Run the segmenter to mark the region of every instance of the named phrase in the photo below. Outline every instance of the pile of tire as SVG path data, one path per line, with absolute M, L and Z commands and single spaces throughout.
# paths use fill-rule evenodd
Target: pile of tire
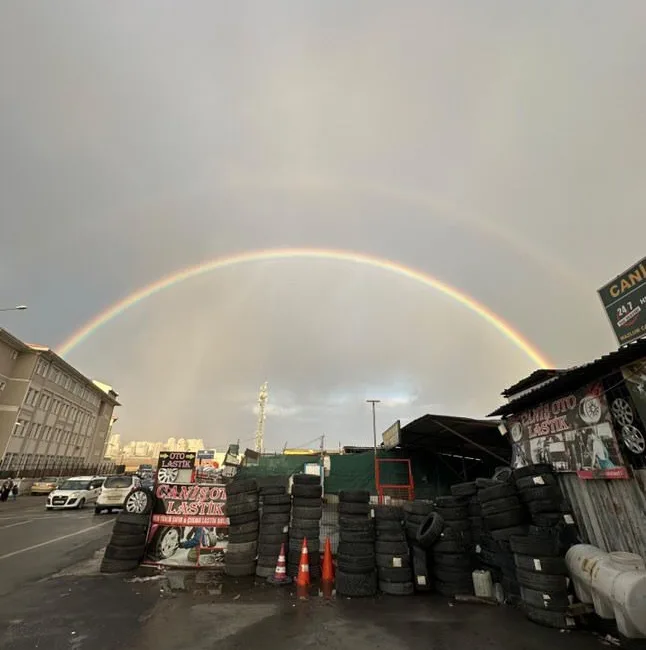
M 375 545 L 375 530 L 371 507 L 369 503 L 370 494 L 366 491 L 358 490 L 356 491 L 340 491 L 339 496 L 339 543 L 337 552 L 336 589 L 338 595 L 348 597 L 371 597 L 377 594 L 377 579 Z
M 531 526 L 528 536 L 512 536 L 510 542 L 513 552 L 520 589 L 522 608 L 528 619 L 544 626 L 562 629 L 575 627 L 575 619 L 567 613 L 571 600 L 567 567 L 563 555 L 563 547 L 556 536 L 546 534 L 542 528 Z
M 281 548 L 284 543 L 286 551 L 289 547 L 289 528 L 291 509 L 291 498 L 287 491 L 286 482 L 281 481 L 276 483 L 262 486 L 260 490 L 261 513 L 259 533 L 258 556 L 256 571 L 257 576 L 267 578 L 274 574 Z
M 295 474 L 293 478 L 291 508 L 291 524 L 289 530 L 289 548 L 287 560 L 287 572 L 290 577 L 296 577 L 298 573 L 301 554 L 304 539 L 306 538 L 309 558 L 309 569 L 310 577 L 315 579 L 320 578 L 321 571 L 320 550 L 320 522 L 322 515 L 322 489 L 319 476 L 304 474 Z
M 225 573 L 230 576 L 237 577 L 254 575 L 256 571 L 256 561 L 258 546 L 259 514 L 259 496 L 257 482 L 253 479 L 236 479 L 226 486 L 227 499 L 225 508 L 229 521 L 229 537 L 225 555 Z
M 101 573 L 120 573 L 135 570 L 143 559 L 146 549 L 147 536 L 151 517 L 149 509 L 147 514 L 138 514 L 122 512 L 117 516 L 109 543 L 105 550 L 100 569 Z
M 412 562 L 414 589 L 418 592 L 430 592 L 433 587 L 430 566 L 429 548 L 433 544 L 429 542 L 428 546 L 423 546 L 417 541 L 421 525 L 433 511 L 433 506 L 430 502 L 418 500 L 417 501 L 405 502 L 403 506 L 406 537 L 408 541 Z
M 479 541 L 483 532 L 483 522 L 481 505 L 477 495 L 478 490 L 477 483 L 476 481 L 456 484 L 450 487 L 452 496 L 466 501 L 467 512 L 469 525 L 468 533 L 466 540 L 474 547 Z
M 376 532 L 375 548 L 379 590 L 385 594 L 397 596 L 414 594 L 414 587 L 410 551 L 403 522 L 404 514 L 402 507 L 386 505 L 376 505 L 374 509 Z

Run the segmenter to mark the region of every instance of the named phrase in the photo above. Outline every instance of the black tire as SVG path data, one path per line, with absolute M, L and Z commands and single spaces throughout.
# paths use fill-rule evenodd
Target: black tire
M 100 573 L 111 574 L 130 572 L 136 570 L 139 566 L 140 562 L 137 560 L 121 560 L 111 559 L 104 557 L 100 566 Z
M 315 507 L 318 508 L 322 508 L 322 499 L 317 497 L 313 498 L 295 497 L 292 501 L 291 506 L 301 508 L 311 508 Z
M 348 556 L 339 554 L 337 557 L 337 564 L 338 570 L 347 573 L 370 573 L 374 572 L 376 564 L 374 554 L 363 556 Z
M 258 506 L 259 502 L 259 492 L 246 492 L 244 493 L 234 494 L 227 497 L 226 504 L 228 506 L 236 506 L 244 504 L 253 504 Z
M 390 532 L 401 531 L 403 528 L 402 522 L 397 520 L 375 520 L 375 527 L 378 533 L 386 532 Z
M 524 555 L 514 554 L 514 558 L 515 566 L 519 569 L 551 575 L 558 575 L 567 576 L 569 573 L 564 558 L 560 557 L 551 557 L 547 556 L 539 557 L 535 557 Z
M 338 595 L 349 597 L 371 597 L 376 595 L 377 591 L 377 570 L 367 574 L 350 574 L 342 571 L 338 571 L 336 577 L 336 590 Z
M 255 573 L 256 576 L 262 578 L 268 578 L 274 575 L 275 571 L 275 567 L 272 567 L 268 565 L 262 565 L 258 562 Z
M 485 488 L 478 491 L 478 499 L 482 505 L 483 504 L 489 501 L 505 498 L 518 495 L 515 485 L 507 483 L 503 483 L 494 486 Z
M 233 556 L 244 555 L 252 555 L 255 557 L 257 553 L 258 545 L 256 541 L 240 543 L 228 543 L 227 547 L 226 554 L 229 558 L 233 558 Z
M 561 512 L 544 512 L 540 513 L 532 513 L 531 517 L 533 522 L 536 526 L 548 528 L 554 528 L 560 525 L 565 525 L 564 516 L 565 513 Z
M 243 563 L 233 563 L 225 561 L 224 571 L 226 575 L 233 577 L 239 577 L 255 575 L 257 565 L 255 561 L 251 561 Z
M 254 542 L 258 541 L 258 532 L 240 533 L 236 534 L 228 533 L 228 542 L 236 544 L 241 543 L 245 543 Z
M 502 466 L 497 468 L 494 473 L 492 478 L 494 481 L 503 483 L 511 481 L 513 478 L 513 471 L 511 467 L 506 466 Z
M 256 526 L 259 520 L 259 510 L 254 510 L 256 511 L 245 513 L 246 514 L 230 515 L 228 517 L 230 526 L 237 526 L 248 523 L 256 522 Z
M 464 554 L 441 554 L 435 553 L 434 558 L 436 566 L 451 569 L 460 569 L 469 570 L 471 566 L 471 561 L 469 556 Z
M 287 490 L 285 486 L 269 486 L 264 488 L 260 488 L 259 491 L 260 496 L 263 500 L 269 496 L 278 496 L 287 494 Z
M 132 547 L 126 547 L 114 546 L 111 543 L 106 547 L 104 557 L 111 560 L 135 561 L 140 562 L 143 558 L 145 551 L 145 546 L 143 545 Z
M 465 519 L 445 521 L 445 530 L 453 531 L 459 534 L 465 533 L 470 531 L 470 522 L 467 517 Z
M 375 534 L 373 530 L 357 530 L 359 531 L 351 530 L 346 530 L 340 529 L 339 535 L 340 543 L 374 543 L 375 538 Z
M 283 513 L 269 513 L 263 514 L 262 521 L 263 525 L 288 525 L 290 518 L 290 512 L 285 512 Z
M 341 490 L 339 493 L 339 502 L 365 503 L 369 503 L 370 497 L 370 492 L 363 490 Z
M 557 541 L 554 537 L 543 537 L 536 535 L 524 536 L 510 536 L 511 549 L 515 554 L 532 556 L 533 557 L 558 557 L 560 554 Z
M 562 494 L 558 485 L 552 485 L 548 486 L 542 486 L 523 489 L 519 494 L 522 501 L 528 504 L 535 501 L 552 501 L 555 505 L 554 510 L 558 510 L 562 501 Z
M 526 503 L 526 507 L 532 516 L 548 513 L 556 513 L 562 511 L 562 504 L 560 499 L 537 499 Z
M 487 528 L 492 531 L 518 526 L 524 523 L 527 519 L 527 517 L 524 509 L 518 506 L 517 508 L 496 514 L 490 515 L 485 515 L 484 521 Z
M 376 554 L 376 565 L 380 568 L 407 568 L 411 566 L 410 557 L 408 553 L 400 555 L 386 554 Z
M 526 570 L 518 568 L 516 571 L 517 578 L 520 585 L 532 589 L 546 593 L 553 593 L 566 591 L 568 584 L 568 577 L 561 575 L 549 575 L 544 573 Z
M 521 506 L 518 496 L 513 496 L 509 497 L 506 497 L 485 502 L 481 506 L 483 516 L 491 515 L 517 508 Z
M 237 503 L 227 502 L 224 508 L 226 515 L 230 517 L 255 513 L 258 513 L 258 501 L 256 500 L 252 501 L 250 500 Z
M 477 492 L 477 487 L 475 482 L 467 482 L 465 483 L 459 483 L 454 485 L 450 488 L 452 496 L 459 497 L 469 497 L 475 495 Z
M 462 553 L 466 552 L 466 545 L 461 539 L 455 539 L 445 538 L 440 537 L 432 546 L 433 553 Z
M 430 502 L 416 501 L 406 502 L 403 505 L 403 509 L 406 514 L 407 521 L 411 515 L 426 516 L 433 511 L 433 506 Z
M 123 533 L 113 533 L 109 543 L 111 546 L 123 548 L 141 548 L 145 546 L 147 539 L 146 531 L 141 531 L 143 532 L 133 534 Z
M 528 619 L 540 625 L 547 627 L 558 629 L 572 629 L 576 627 L 575 619 L 567 615 L 560 612 L 553 612 L 540 609 L 524 603 L 523 609 Z
M 409 567 L 394 568 L 390 567 L 378 567 L 378 573 L 379 581 L 382 582 L 382 581 L 394 583 L 410 582 L 412 578 L 411 568 Z
M 289 531 L 289 526 L 286 524 L 279 524 L 263 522 L 260 528 L 260 536 L 279 536 L 287 535 Z
M 371 519 L 362 517 L 358 518 L 357 517 L 339 516 L 339 526 L 341 530 L 374 530 L 374 525 Z
M 469 515 L 468 506 L 463 506 L 456 508 L 451 508 L 437 507 L 436 512 L 442 516 L 446 522 L 460 521 L 467 519 Z
M 390 582 L 379 580 L 379 590 L 385 594 L 395 596 L 405 596 L 414 594 L 415 589 L 412 581 L 404 582 Z
M 470 518 L 475 517 L 481 517 L 483 513 L 482 507 L 480 503 L 476 501 L 475 503 L 470 503 L 468 507 L 468 514 Z
M 404 517 L 403 509 L 399 506 L 378 505 L 374 507 L 374 516 L 377 521 L 392 521 L 399 522 L 403 521 L 403 515 Z
M 477 478 L 475 481 L 478 490 L 487 489 L 485 488 L 493 487 L 499 484 L 500 482 L 493 479 L 487 478 Z
M 504 528 L 492 531 L 491 534 L 494 539 L 499 542 L 508 542 L 512 536 L 526 535 L 528 531 L 528 526 L 524 525 L 507 528 Z
M 440 514 L 432 513 L 425 518 L 424 522 L 420 525 L 416 535 L 416 539 L 419 545 L 424 548 L 429 548 L 435 544 L 439 539 L 443 531 L 445 523 Z
M 375 543 L 375 552 L 379 554 L 388 554 L 396 556 L 404 555 L 408 555 L 409 548 L 406 542 L 391 542 L 378 540 Z
M 382 531 L 377 528 L 377 534 L 376 538 L 380 541 L 389 542 L 402 542 L 406 543 L 407 539 L 404 529 L 400 528 L 400 530 L 388 530 Z
M 359 556 L 374 555 L 375 551 L 374 545 L 370 543 L 354 543 L 340 542 L 337 551 L 339 555 L 350 556 Z
M 520 593 L 522 601 L 531 606 L 541 608 L 548 611 L 559 611 L 563 612 L 570 606 L 570 601 L 567 593 L 565 590 L 558 592 L 544 592 L 540 590 L 531 589 L 521 585 L 520 588 Z
M 530 489 L 535 487 L 552 486 L 557 484 L 557 480 L 555 474 L 543 474 L 541 475 L 537 475 L 520 478 L 516 482 L 517 489 L 521 492 L 526 489 Z
M 302 526 L 293 526 L 289 531 L 289 535 L 291 539 L 297 539 L 302 540 L 303 538 L 312 539 L 318 539 L 320 535 L 320 529 L 318 526 L 310 527 L 306 527 Z
M 283 543 L 288 544 L 289 538 L 287 533 L 277 535 L 273 535 L 263 534 L 261 530 L 261 533 L 258 538 L 259 545 L 279 545 Z
M 262 509 L 263 517 L 268 514 L 288 514 L 291 512 L 291 508 L 290 504 L 281 504 L 279 505 L 264 505 Z
M 258 523 L 255 521 L 251 522 L 237 525 L 230 525 L 228 530 L 229 536 L 234 535 L 246 534 L 252 532 L 257 534 L 258 528 Z
M 264 506 L 281 505 L 291 505 L 291 498 L 288 494 L 284 492 L 272 494 L 265 494 L 262 500 Z
M 321 481 L 321 477 L 314 475 L 301 473 L 299 474 L 294 474 L 292 478 L 294 485 L 313 485 L 320 486 Z
M 258 488 L 257 483 L 255 479 L 248 479 L 244 480 L 235 480 L 226 487 L 227 501 L 228 497 L 236 494 L 240 494 L 248 492 L 257 492 Z
M 292 488 L 292 496 L 300 498 L 321 498 L 322 493 L 322 489 L 320 485 L 304 485 L 294 484 Z
M 553 468 L 550 464 L 540 463 L 538 464 L 534 464 L 513 470 L 513 478 L 515 482 L 523 478 L 533 476 L 553 473 Z
M 471 571 L 468 569 L 446 568 L 436 564 L 432 567 L 433 574 L 440 582 L 463 582 L 472 581 Z
M 435 504 L 436 508 L 459 508 L 468 505 L 468 498 L 464 497 L 448 496 L 440 496 L 435 498 Z
M 367 517 L 370 513 L 371 507 L 369 503 L 347 502 L 340 502 L 338 510 L 340 514 L 361 515 L 365 515 Z
M 293 520 L 313 520 L 317 521 L 321 519 L 322 515 L 322 507 L 319 507 L 313 508 L 292 508 L 292 516 Z
M 150 521 L 150 514 L 138 514 L 122 512 L 117 515 L 116 522 L 118 524 L 125 524 L 133 526 L 139 526 L 148 528 Z

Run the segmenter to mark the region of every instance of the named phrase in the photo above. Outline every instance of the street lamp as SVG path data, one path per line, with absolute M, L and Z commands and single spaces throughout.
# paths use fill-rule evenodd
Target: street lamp
M 26 310 L 29 308 L 25 305 L 17 305 L 17 306 L 6 308 L 0 308 L 0 312 L 17 311 L 21 311 Z

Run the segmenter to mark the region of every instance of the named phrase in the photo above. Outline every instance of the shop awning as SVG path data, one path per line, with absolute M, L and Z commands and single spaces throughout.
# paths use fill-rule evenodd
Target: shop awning
M 623 366 L 646 357 L 646 339 L 640 339 L 617 350 L 586 364 L 571 368 L 558 374 L 514 400 L 501 406 L 491 413 L 489 417 L 495 417 L 511 415 L 558 397 L 617 371 Z
M 506 437 L 502 436 L 498 428 L 499 421 L 440 415 L 427 414 L 401 427 L 399 447 L 406 449 L 421 449 L 431 452 L 479 459 L 494 458 L 503 463 L 510 462 L 511 450 Z

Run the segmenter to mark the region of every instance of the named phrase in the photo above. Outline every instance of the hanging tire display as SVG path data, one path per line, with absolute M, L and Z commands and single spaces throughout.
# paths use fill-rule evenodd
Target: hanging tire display
M 612 402 L 611 409 L 612 414 L 619 425 L 622 426 L 633 425 L 634 417 L 633 411 L 629 403 L 624 398 L 617 398 Z
M 622 439 L 625 446 L 633 453 L 638 455 L 643 454 L 646 449 L 646 441 L 641 431 L 631 424 L 622 425 Z
M 177 478 L 180 471 L 176 468 L 169 468 L 163 467 L 158 470 L 157 478 L 159 483 L 173 483 Z
M 581 418 L 586 424 L 591 425 L 596 424 L 600 421 L 602 413 L 602 408 L 600 399 L 597 397 L 592 395 L 588 395 L 579 403 L 579 414 Z

